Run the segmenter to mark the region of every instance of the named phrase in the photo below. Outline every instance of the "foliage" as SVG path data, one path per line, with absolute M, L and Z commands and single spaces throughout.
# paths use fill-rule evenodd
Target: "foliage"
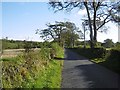
M 106 48 L 110 48 L 114 47 L 114 42 L 113 44 L 112 39 L 107 39 L 103 41 L 105 42 L 101 44 L 103 45 L 102 46 Z
M 108 50 L 100 48 L 102 49 L 98 48 L 100 49 L 97 48 L 96 50 L 85 49 L 75 48 L 76 49 L 71 49 L 74 51 L 81 55 L 82 55 L 90 59 L 92 59 L 90 60 L 96 63 L 104 66 L 105 67 L 106 67 L 111 70 L 120 74 L 120 66 L 119 68 L 120 64 L 120 59 L 119 61 L 120 55 L 120 50 L 114 49 Z
M 100 45 L 103 43 L 99 42 L 96 42 L 96 46 L 94 47 L 99 48 L 103 47 Z
M 109 50 L 106 56 L 106 60 L 119 60 L 120 56 L 120 50 L 119 50 L 111 49 L 113 50 Z
M 83 26 L 88 26 L 88 30 L 90 30 L 90 44 L 91 48 L 95 48 L 94 47 L 97 41 L 97 32 L 100 31 L 102 32 L 108 30 L 106 29 L 108 28 L 104 27 L 106 23 L 109 23 L 107 22 L 112 21 L 111 16 L 109 12 L 112 11 L 116 11 L 114 10 L 113 10 L 116 5 L 120 3 L 118 2 L 105 2 L 105 0 L 101 1 L 98 1 L 92 0 L 92 2 L 86 1 L 82 2 L 78 1 L 74 2 L 69 2 L 66 0 L 64 1 L 55 2 L 53 1 L 49 1 L 49 5 L 56 11 L 54 12 L 62 10 L 70 11 L 74 9 L 75 8 L 81 9 L 85 9 L 87 13 L 87 19 L 85 20 L 86 24 Z M 109 11 L 108 9 L 109 6 Z
M 55 24 L 49 24 L 51 23 L 47 24 L 47 26 L 48 28 L 41 30 L 38 29 L 36 30 L 36 34 L 39 34 L 40 36 L 41 37 L 45 40 L 51 40 L 51 39 L 56 42 L 61 46 L 63 47 L 64 45 L 68 46 L 72 45 L 70 46 L 75 46 L 70 44 L 74 44 L 77 39 L 79 39 L 78 33 L 77 35 L 76 33 L 74 32 L 78 30 L 78 29 L 74 23 L 70 22 L 55 22 Z
M 51 48 L 51 55 L 54 55 L 54 57 L 62 58 L 63 54 L 63 52 L 62 54 L 63 50 L 57 43 L 53 43 L 51 46 L 52 50 Z
M 102 59 L 98 58 L 91 60 L 94 62 L 104 66 L 113 71 L 118 73 L 119 75 L 120 73 L 120 59 L 119 61 L 120 55 L 120 50 L 117 50 L 113 49 L 108 51 L 107 52 L 105 58 Z
M 114 49 L 120 50 L 120 42 L 116 42 L 118 43 L 115 43 L 115 45 Z
M 119 21 L 120 23 L 120 17 L 118 13 L 120 12 L 120 1 L 115 5 L 113 6 L 113 10 L 109 11 L 110 16 L 111 14 L 112 20 L 113 21 L 119 24 L 120 26 Z
M 72 50 L 78 53 L 91 59 L 98 58 L 104 58 L 106 53 L 106 50 L 103 48 L 93 48 L 95 49 L 87 48 L 73 48 Z
M 31 45 L 31 48 L 40 48 L 42 44 L 42 42 L 26 41 L 25 40 L 24 41 L 18 41 L 18 40 L 6 40 L 6 39 L 2 39 L 0 41 L 2 43 L 2 48 L 4 50 L 4 49 L 23 49 L 25 47 L 25 44 L 28 44 Z M 26 46 L 27 46 L 27 45 Z
M 60 88 L 61 77 L 62 61 L 57 61 L 53 59 L 49 59 L 50 51 L 50 49 L 48 48 L 43 48 L 39 51 L 34 51 L 24 52 L 23 54 L 19 55 L 16 57 L 12 58 L 8 58 L 2 59 L 3 63 L 1 64 L 3 65 L 2 70 L 2 79 L 3 87 L 6 88 Z M 56 52 L 57 54 L 55 55 L 61 56 L 63 52 Z M 58 48 L 55 47 L 54 49 L 57 51 Z
M 2 49 L 14 49 L 12 48 L 17 49 L 18 47 L 17 43 L 7 42 L 9 41 L 3 40 L 2 43 Z
M 31 43 L 25 42 L 24 48 L 25 50 L 25 52 L 29 52 L 31 48 L 32 48 Z

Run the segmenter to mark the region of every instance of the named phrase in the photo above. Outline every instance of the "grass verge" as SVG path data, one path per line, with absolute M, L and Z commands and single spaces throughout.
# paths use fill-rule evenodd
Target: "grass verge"
M 45 69 L 39 73 L 38 79 L 36 80 L 34 86 L 32 87 L 39 88 L 60 88 L 61 86 L 61 75 L 62 67 L 62 63 L 63 62 L 54 60 L 50 62 L 47 68 L 46 66 Z
M 16 57 L 8 58 L 4 58 L 0 60 L 1 62 L 2 60 L 2 80 L 3 88 L 30 88 L 28 89 L 37 88 L 60 88 L 61 84 L 61 74 L 63 62 L 62 60 L 56 60 L 52 58 L 49 58 L 50 53 L 50 49 L 45 49 L 43 48 L 39 51 L 35 51 L 37 52 L 31 51 L 32 52 L 22 54 Z M 56 45 L 56 55 L 58 57 L 63 58 L 63 49 Z M 57 47 L 59 47 L 59 52 L 57 52 L 58 48 Z

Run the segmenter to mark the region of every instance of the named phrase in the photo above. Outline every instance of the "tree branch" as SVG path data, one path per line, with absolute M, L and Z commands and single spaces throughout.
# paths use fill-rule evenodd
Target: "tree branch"
M 107 23 L 112 20 L 110 18 L 107 22 L 106 20 L 111 16 L 109 14 L 103 21 L 103 23 L 97 28 L 97 32 L 104 24 L 105 26 L 105 23 Z

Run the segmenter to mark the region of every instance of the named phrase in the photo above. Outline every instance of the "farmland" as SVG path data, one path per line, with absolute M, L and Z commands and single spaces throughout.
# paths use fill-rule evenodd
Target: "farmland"
M 21 54 L 26 50 L 24 49 L 5 49 L 7 50 L 3 50 L 2 57 L 3 58 L 11 57 L 15 57 L 20 54 Z M 36 50 L 40 50 L 40 48 L 32 48 L 31 50 L 38 51 Z

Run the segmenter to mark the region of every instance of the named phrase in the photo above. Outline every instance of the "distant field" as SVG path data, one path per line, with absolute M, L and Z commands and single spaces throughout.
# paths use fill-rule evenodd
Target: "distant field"
M 15 57 L 20 54 L 24 51 L 26 50 L 24 49 L 7 49 L 5 50 L 4 50 L 2 55 L 0 56 L 3 58 L 11 57 Z M 39 50 L 40 50 L 40 48 L 33 48 L 33 50 L 36 50 L 34 51 Z

